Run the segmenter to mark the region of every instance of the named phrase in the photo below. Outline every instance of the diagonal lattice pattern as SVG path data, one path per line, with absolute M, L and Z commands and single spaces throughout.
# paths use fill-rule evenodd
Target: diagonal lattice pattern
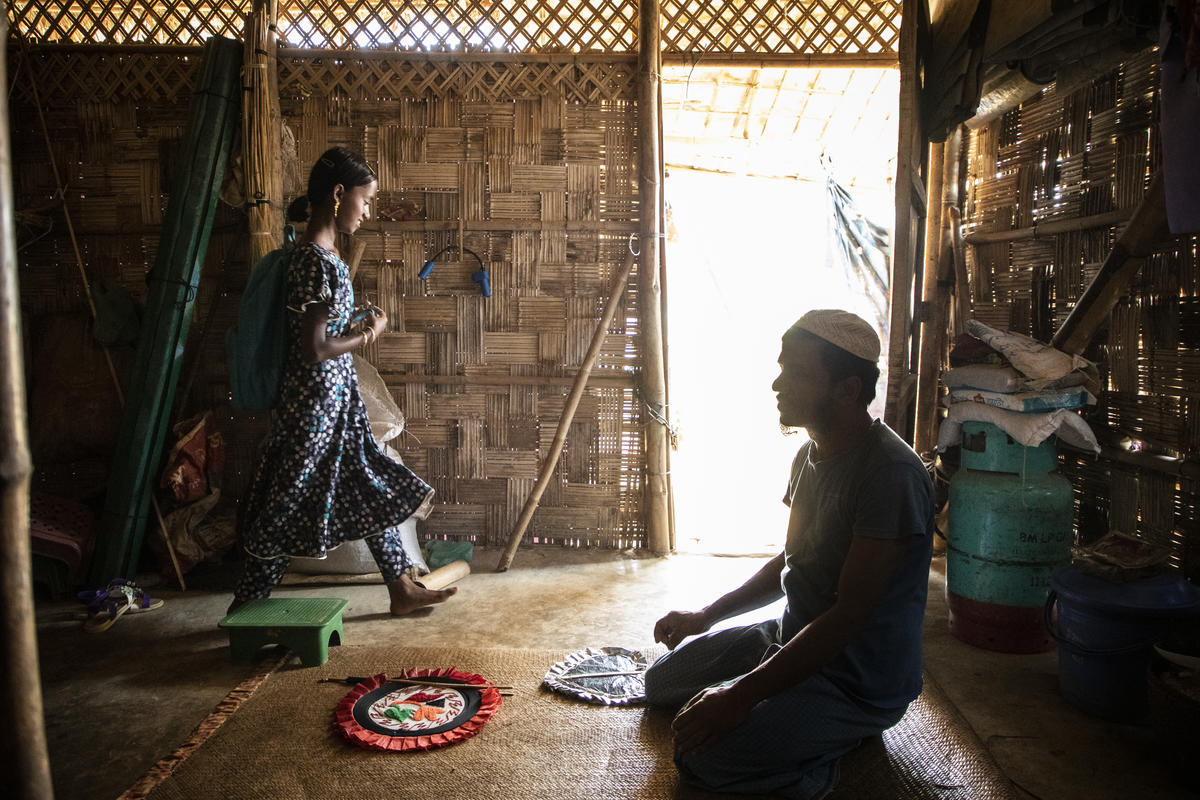
M 279 0 L 279 28 L 284 46 L 319 49 L 383 49 L 410 52 L 634 52 L 637 47 L 638 4 L 613 0 L 399 0 Z M 895 52 L 899 36 L 900 0 L 666 0 L 662 7 L 662 40 L 665 53 L 857 54 Z M 184 0 L 180 2 L 155 2 L 144 0 L 98 0 L 90 3 L 67 0 L 32 0 L 8 5 L 10 28 L 35 42 L 197 45 L 210 36 L 240 37 L 252 0 Z
M 862 0 L 816 0 L 810 3 L 791 0 L 664 0 L 662 7 L 662 35 L 664 53 L 697 55 L 711 53 L 836 54 L 890 53 L 897 52 L 901 17 L 899 1 L 869 2 Z

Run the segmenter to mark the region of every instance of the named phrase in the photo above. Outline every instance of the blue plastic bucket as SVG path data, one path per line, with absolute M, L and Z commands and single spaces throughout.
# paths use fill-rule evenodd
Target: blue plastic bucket
M 1177 575 L 1167 574 L 1117 584 L 1082 572 L 1072 566 L 1057 568 L 1051 576 L 1051 590 L 1045 608 L 1047 628 L 1058 643 L 1059 689 L 1066 701 L 1089 714 L 1116 721 L 1135 721 L 1148 712 L 1148 670 L 1153 644 L 1162 639 L 1175 621 L 1200 612 L 1200 590 Z M 1057 605 L 1057 621 L 1052 617 Z

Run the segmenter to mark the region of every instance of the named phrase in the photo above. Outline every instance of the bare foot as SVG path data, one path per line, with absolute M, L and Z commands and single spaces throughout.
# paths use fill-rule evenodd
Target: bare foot
M 457 592 L 457 587 L 435 591 L 416 584 L 409 576 L 405 575 L 388 585 L 388 589 L 391 600 L 390 613 L 395 616 L 402 616 L 423 607 L 444 602 Z

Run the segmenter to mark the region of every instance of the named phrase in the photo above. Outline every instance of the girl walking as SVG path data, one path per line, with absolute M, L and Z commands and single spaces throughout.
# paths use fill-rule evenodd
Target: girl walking
M 311 170 L 306 195 L 298 198 L 288 208 L 288 220 L 308 221 L 307 230 L 293 252 L 287 278 L 287 347 L 276 414 L 238 523 L 247 557 L 230 612 L 252 599 L 266 598 L 282 578 L 292 556 L 325 557 L 326 552 L 347 540 L 365 538 L 387 584 L 392 615 L 400 615 L 447 599 L 458 590 L 431 591 L 417 584 L 406 573 L 414 563 L 404 549 L 396 527 L 410 517 L 425 518 L 431 509 L 433 489 L 399 462 L 381 452 L 372 435 L 364 404 L 359 393 L 352 352 L 387 330 L 386 314 L 372 306 L 363 322 L 355 321 L 355 307 L 349 269 L 336 250 L 337 233 L 353 234 L 368 215 L 377 187 L 375 175 L 359 155 L 338 146 L 325 151 Z

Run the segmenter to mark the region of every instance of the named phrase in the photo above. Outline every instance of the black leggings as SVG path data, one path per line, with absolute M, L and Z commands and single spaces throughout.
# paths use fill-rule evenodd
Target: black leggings
M 282 556 L 272 559 L 263 559 L 247 554 L 242 575 L 235 588 L 235 599 L 240 600 L 260 599 L 268 597 L 275 586 L 280 582 L 290 563 L 290 556 Z M 389 529 L 381 534 L 364 537 L 386 583 L 391 583 L 397 580 L 413 566 L 413 562 L 404 549 L 397 529 Z

